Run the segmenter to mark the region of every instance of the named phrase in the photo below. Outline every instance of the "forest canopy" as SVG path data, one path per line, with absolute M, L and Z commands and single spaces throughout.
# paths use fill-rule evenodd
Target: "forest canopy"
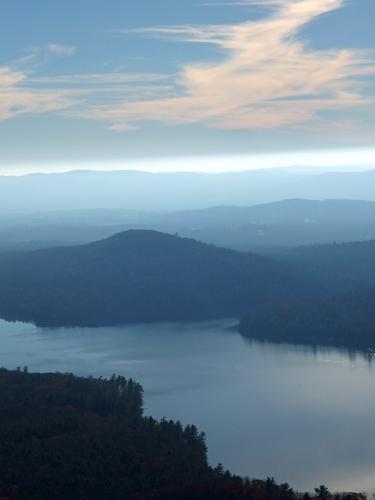
M 70 374 L 29 374 L 26 369 L 13 371 L 0 369 L 0 499 L 30 500 L 69 499 L 75 500 L 108 499 L 160 500 L 177 499 L 267 500 L 296 500 L 302 497 L 287 484 L 278 485 L 271 477 L 264 481 L 244 479 L 227 472 L 220 464 L 215 468 L 208 466 L 205 436 L 193 425 L 184 426 L 179 422 L 164 420 L 158 421 L 143 414 L 143 388 L 131 379 L 115 376 L 109 379 L 76 377 Z M 313 496 L 326 499 L 332 496 L 322 485 Z M 359 495 L 349 494 L 335 497 L 348 499 L 363 498 Z M 307 494 L 303 497 L 307 499 L 312 496 Z

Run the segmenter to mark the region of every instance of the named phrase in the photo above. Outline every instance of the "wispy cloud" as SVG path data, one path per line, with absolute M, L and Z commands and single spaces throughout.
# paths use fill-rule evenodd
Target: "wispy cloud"
M 127 103 L 112 108 L 96 107 L 91 114 L 93 118 L 111 120 L 117 124 L 133 124 L 140 121 L 154 120 L 169 124 L 202 123 L 209 127 L 234 129 L 273 128 L 312 120 L 322 111 L 366 105 L 367 100 L 360 94 L 360 78 L 374 73 L 374 61 L 364 52 L 352 50 L 314 50 L 306 46 L 298 37 L 299 30 L 319 16 L 343 7 L 343 0 L 247 0 L 239 3 L 250 6 L 257 5 L 269 8 L 266 18 L 232 25 L 181 26 L 145 28 L 137 31 L 146 35 L 156 36 L 182 42 L 216 45 L 222 52 L 222 62 L 196 62 L 184 66 L 176 79 L 177 96 L 169 98 L 162 96 L 158 99 Z
M 74 55 L 76 51 L 76 47 L 70 46 L 55 43 L 51 43 L 47 45 L 47 49 L 49 53 L 61 56 L 64 56 L 69 57 Z
M 27 74 L 21 71 L 8 67 L 0 67 L 0 121 L 16 117 L 23 114 L 32 113 L 44 113 L 61 110 L 73 105 L 73 101 L 69 94 L 63 91 L 43 89 L 28 89 L 24 86 L 27 81 Z
M 39 47 L 31 47 L 27 48 L 22 56 L 14 61 L 12 65 L 0 66 L 0 121 L 6 120 L 17 117 L 23 114 L 56 112 L 67 108 L 78 102 L 67 89 L 54 89 L 43 86 L 33 86 L 31 76 L 38 67 L 42 66 L 46 54 L 53 56 L 73 56 L 76 50 L 75 47 L 52 43 L 45 46 Z
M 138 127 L 134 125 L 125 123 L 113 123 L 109 128 L 109 130 L 116 132 L 126 132 L 133 131 L 138 129 Z
M 7 66 L 0 67 L 0 89 L 2 89 L 12 87 L 23 81 L 26 77 L 26 76 L 23 72 L 14 70 L 11 67 Z
M 26 62 L 30 62 L 30 69 L 17 69 L 12 66 L 0 66 L 0 121 L 10 119 L 24 114 L 37 113 L 63 112 L 71 116 L 89 118 L 98 104 L 105 105 L 109 108 L 121 103 L 125 97 L 129 102 L 153 98 L 161 95 L 171 95 L 175 88 L 170 85 L 168 77 L 163 75 L 142 73 L 106 73 L 41 76 L 35 75 L 34 58 L 29 61 L 23 58 L 21 62 L 24 68 Z M 120 126 L 115 125 L 110 129 L 117 131 L 132 130 L 136 126 L 120 124 Z
M 375 64 L 370 52 L 348 49 L 338 50 L 316 50 L 302 40 L 300 33 L 302 29 L 321 15 L 327 14 L 343 7 L 346 0 L 234 0 L 225 4 L 263 7 L 263 18 L 235 24 L 162 26 L 133 30 L 134 36 L 162 37 L 173 42 L 205 44 L 215 47 L 218 53 L 214 60 L 193 61 L 180 67 L 175 74 L 165 75 L 150 73 L 113 72 L 47 76 L 40 74 L 39 68 L 44 64 L 45 56 L 75 56 L 76 47 L 53 43 L 30 49 L 27 54 L 13 65 L 0 67 L 0 121 L 23 114 L 55 112 L 88 119 L 103 120 L 112 131 L 132 131 L 146 121 L 153 121 L 165 124 L 198 124 L 217 129 L 268 129 L 304 126 L 320 123 L 325 112 L 358 109 L 370 103 L 363 90 L 364 77 L 375 74 Z
M 43 76 L 34 76 L 29 78 L 29 82 L 35 84 L 42 84 L 46 85 L 51 84 L 57 84 L 73 86 L 74 85 L 101 85 L 116 84 L 141 83 L 159 82 L 163 80 L 167 80 L 169 77 L 161 74 L 143 73 L 112 72 L 114 73 L 95 73 L 77 74 L 65 75 Z
M 69 96 L 59 92 L 33 91 L 29 91 L 22 89 L 12 89 L 6 88 L 5 90 L 1 89 L 0 94 L 0 121 L 10 119 L 24 114 L 35 113 L 37 114 L 63 110 L 73 105 L 74 101 Z

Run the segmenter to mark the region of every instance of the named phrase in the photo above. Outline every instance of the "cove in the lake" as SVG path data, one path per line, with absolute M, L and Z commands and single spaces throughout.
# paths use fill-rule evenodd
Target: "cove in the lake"
M 375 491 L 375 441 L 373 434 L 375 419 L 375 371 L 366 356 L 336 349 L 267 344 L 247 341 L 232 329 L 233 320 L 208 323 L 147 325 L 91 329 L 85 328 L 44 330 L 28 324 L 0 322 L 0 365 L 9 368 L 27 365 L 30 371 L 52 371 L 71 372 L 81 375 L 109 376 L 114 373 L 134 378 L 144 386 L 146 412 L 158 418 L 165 417 L 196 424 L 207 433 L 210 463 L 216 464 L 220 461 L 233 472 L 257 478 L 273 476 L 279 481 L 288 482 L 300 490 L 309 490 L 324 482 L 333 490 Z

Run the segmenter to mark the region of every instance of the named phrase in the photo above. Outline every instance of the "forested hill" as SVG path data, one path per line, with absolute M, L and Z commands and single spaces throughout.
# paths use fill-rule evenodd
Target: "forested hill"
M 351 243 L 303 247 L 284 252 L 283 257 L 291 263 L 302 268 L 317 280 L 325 293 L 302 297 L 295 299 L 280 297 L 276 300 L 265 302 L 252 310 L 241 319 L 240 330 L 243 335 L 259 339 L 283 342 L 319 344 L 337 344 L 368 349 L 375 345 L 375 241 Z
M 270 303 L 265 303 L 259 307 L 255 308 L 241 319 L 239 329 L 244 336 L 274 342 L 287 342 L 299 344 L 322 345 L 336 345 L 373 351 L 375 344 L 375 289 L 368 289 L 321 299 L 312 297 L 307 300 L 280 300 Z
M 364 288 L 371 286 L 375 286 L 375 240 L 370 241 L 322 245 L 305 246 L 289 250 L 279 254 L 279 257 L 283 256 L 286 260 L 295 265 L 300 265 L 314 274 L 332 282 L 338 280 L 349 287 L 353 286 L 356 288 L 362 284 Z
M 375 287 L 375 242 L 304 247 L 283 253 L 278 259 L 219 248 L 190 239 L 147 230 L 130 230 L 90 244 L 4 254 L 0 256 L 0 317 L 11 320 L 31 321 L 41 326 L 101 326 L 140 322 L 173 321 L 191 321 L 227 317 L 243 318 L 240 330 L 246 335 L 269 339 L 353 344 L 359 341 L 371 345 L 374 341 L 372 331 L 375 315 L 375 303 L 372 292 Z
M 220 466 L 215 469 L 208 466 L 205 436 L 193 425 L 183 426 L 178 422 L 164 420 L 158 421 L 143 415 L 142 387 L 134 381 L 114 376 L 110 379 L 78 378 L 68 374 L 29 374 L 26 370 L 10 371 L 0 368 L 0 498 L 6 500 L 95 500 L 297 500 L 303 497 L 286 484 L 277 485 L 274 480 L 244 480 L 227 472 Z M 364 500 L 364 495 L 331 495 L 324 486 L 316 489 L 316 498 L 343 500 Z M 306 493 L 303 498 L 309 500 L 312 496 Z
M 47 249 L 2 256 L 0 260 L 0 316 L 7 319 L 31 321 L 44 326 L 93 326 L 123 324 L 129 322 L 140 322 L 186 320 L 198 320 L 242 315 L 250 307 L 281 294 L 285 297 L 301 293 L 307 289 L 305 281 L 289 263 L 274 261 L 266 257 L 226 250 L 192 240 L 156 232 L 131 230 L 87 245 Z

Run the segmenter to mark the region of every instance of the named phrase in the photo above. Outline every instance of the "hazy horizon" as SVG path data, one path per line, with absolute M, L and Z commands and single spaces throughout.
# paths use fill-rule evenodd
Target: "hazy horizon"
M 245 155 L 209 155 L 197 157 L 188 156 L 155 158 L 134 158 L 105 162 L 92 161 L 76 162 L 39 162 L 35 164 L 12 164 L 0 166 L 0 176 L 23 175 L 34 173 L 67 173 L 75 171 L 134 171 L 156 173 L 172 173 L 185 172 L 208 173 L 225 173 L 247 171 L 279 169 L 289 169 L 305 171 L 352 171 L 369 170 L 375 167 L 375 148 L 359 148 L 349 150 L 297 151 L 287 152 L 283 151 L 271 154 Z

